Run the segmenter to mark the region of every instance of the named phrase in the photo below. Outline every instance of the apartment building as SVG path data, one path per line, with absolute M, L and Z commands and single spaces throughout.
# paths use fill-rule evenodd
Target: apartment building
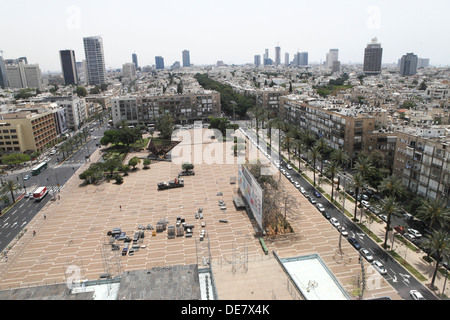
M 140 95 L 111 98 L 113 122 L 115 126 L 123 120 L 127 121 L 128 124 L 133 125 L 142 122 L 147 124 L 154 123 L 156 119 L 165 114 L 170 114 L 177 123 L 181 123 L 192 122 L 196 120 L 206 120 L 209 116 L 218 117 L 221 113 L 220 94 L 213 91 L 203 91 L 205 92 L 194 94 L 164 95 Z
M 0 150 L 3 152 L 23 152 L 43 151 L 52 146 L 56 143 L 57 135 L 56 124 L 53 111 L 40 111 L 36 109 L 35 112 L 29 111 L 8 112 L 0 114 Z
M 256 105 L 264 108 L 270 111 L 270 119 L 278 116 L 280 104 L 280 97 L 288 94 L 288 90 L 272 89 L 265 89 L 261 90 L 255 91 L 256 95 Z
M 291 123 L 305 129 L 313 131 L 318 137 L 324 137 L 332 148 L 336 149 L 340 148 L 344 149 L 351 158 L 356 157 L 358 153 L 364 150 L 365 135 L 370 132 L 374 131 L 375 125 L 375 121 L 374 117 L 351 107 L 326 107 L 316 106 L 306 103 L 296 95 L 280 96 L 280 107 L 279 111 L 281 118 L 285 119 Z
M 409 132 L 398 132 L 396 149 L 393 169 L 393 173 L 402 179 L 403 184 L 413 192 L 424 197 L 434 199 L 438 198 L 448 205 L 450 205 L 449 191 L 450 187 L 450 140 L 446 137 L 445 128 L 439 129 L 435 127 L 434 136 L 431 128 L 420 128 L 422 131 L 413 130 Z
M 80 98 L 77 96 L 53 96 L 44 98 L 44 102 L 54 102 L 59 106 L 64 108 L 65 112 L 65 117 L 68 128 L 75 131 L 79 129 L 85 122 L 88 115 L 86 106 L 86 102 L 85 98 Z

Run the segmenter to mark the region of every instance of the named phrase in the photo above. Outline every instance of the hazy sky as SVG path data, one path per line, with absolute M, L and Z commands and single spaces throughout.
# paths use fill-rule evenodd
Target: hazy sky
M 163 56 L 166 68 L 176 61 L 182 61 L 182 50 L 189 49 L 192 64 L 215 64 L 219 59 L 228 64 L 242 64 L 252 62 L 254 54 L 262 54 L 267 47 L 270 58 L 275 59 L 274 47 L 278 44 L 281 48 L 281 59 L 284 63 L 284 52 L 289 52 L 291 61 L 297 51 L 308 51 L 310 63 L 324 61 L 329 48 L 339 48 L 339 60 L 343 63 L 363 61 L 364 47 L 376 36 L 383 47 L 383 63 L 395 63 L 404 54 L 411 51 L 423 58 L 429 58 L 432 65 L 450 65 L 450 44 L 448 40 L 450 0 L 419 1 L 415 0 L 373 1 L 359 0 L 279 0 L 275 1 L 259 0 L 149 0 L 145 1 L 61 0 L 0 0 L 1 11 L 0 16 L 0 49 L 5 59 L 26 56 L 29 63 L 39 63 L 42 71 L 60 71 L 59 49 L 74 49 L 77 61 L 84 60 L 83 36 L 102 35 L 107 68 L 121 68 L 123 63 L 131 62 L 131 53 L 136 52 L 140 66 L 155 64 L 154 56 Z

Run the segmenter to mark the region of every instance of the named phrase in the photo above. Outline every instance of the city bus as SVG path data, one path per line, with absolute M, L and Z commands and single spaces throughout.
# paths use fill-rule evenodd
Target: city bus
M 37 175 L 43 171 L 47 168 L 47 162 L 42 162 L 31 170 L 32 175 Z

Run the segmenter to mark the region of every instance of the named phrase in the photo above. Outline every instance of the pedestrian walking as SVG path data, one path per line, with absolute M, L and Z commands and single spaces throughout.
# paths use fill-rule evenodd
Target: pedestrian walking
M 44 221 L 46 218 L 46 214 L 44 212 L 43 218 L 44 216 Z
M 121 212 L 122 208 L 121 205 L 119 207 Z

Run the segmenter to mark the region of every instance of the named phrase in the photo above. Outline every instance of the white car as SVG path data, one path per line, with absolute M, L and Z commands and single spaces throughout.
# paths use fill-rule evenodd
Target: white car
M 373 261 L 373 257 L 371 253 L 366 249 L 364 248 L 360 250 L 360 253 L 365 257 L 368 262 L 372 262 Z
M 307 191 L 303 188 L 305 187 L 300 187 L 300 190 L 302 194 L 305 194 L 306 192 Z
M 376 260 L 374 261 L 373 262 L 373 267 L 382 275 L 388 274 L 387 273 L 387 271 L 381 262 L 377 260 Z
M 289 164 L 287 164 L 286 167 L 288 170 L 292 170 L 292 166 Z
M 339 226 L 338 229 L 343 236 L 348 236 L 348 232 L 345 227 L 341 226 Z
M 317 207 L 320 212 L 324 212 L 325 210 L 325 206 L 324 208 L 323 204 L 319 203 L 316 204 Z
M 421 293 L 417 290 L 411 290 L 410 292 L 410 296 L 411 296 L 413 300 L 426 300 Z
M 416 230 L 411 228 L 410 228 L 409 227 L 408 232 L 411 234 L 416 238 L 419 238 L 423 236 Z
M 286 178 L 290 179 L 291 178 L 290 174 L 286 172 L 285 174 Z
M 296 188 L 300 188 L 300 183 L 297 181 L 295 181 L 294 184 Z
M 361 203 L 365 208 L 366 206 L 366 208 L 370 206 L 370 203 L 368 201 L 364 200 L 362 200 Z
M 340 227 L 340 224 L 337 219 L 333 217 L 333 218 L 330 219 L 330 223 L 335 227 L 337 228 Z

